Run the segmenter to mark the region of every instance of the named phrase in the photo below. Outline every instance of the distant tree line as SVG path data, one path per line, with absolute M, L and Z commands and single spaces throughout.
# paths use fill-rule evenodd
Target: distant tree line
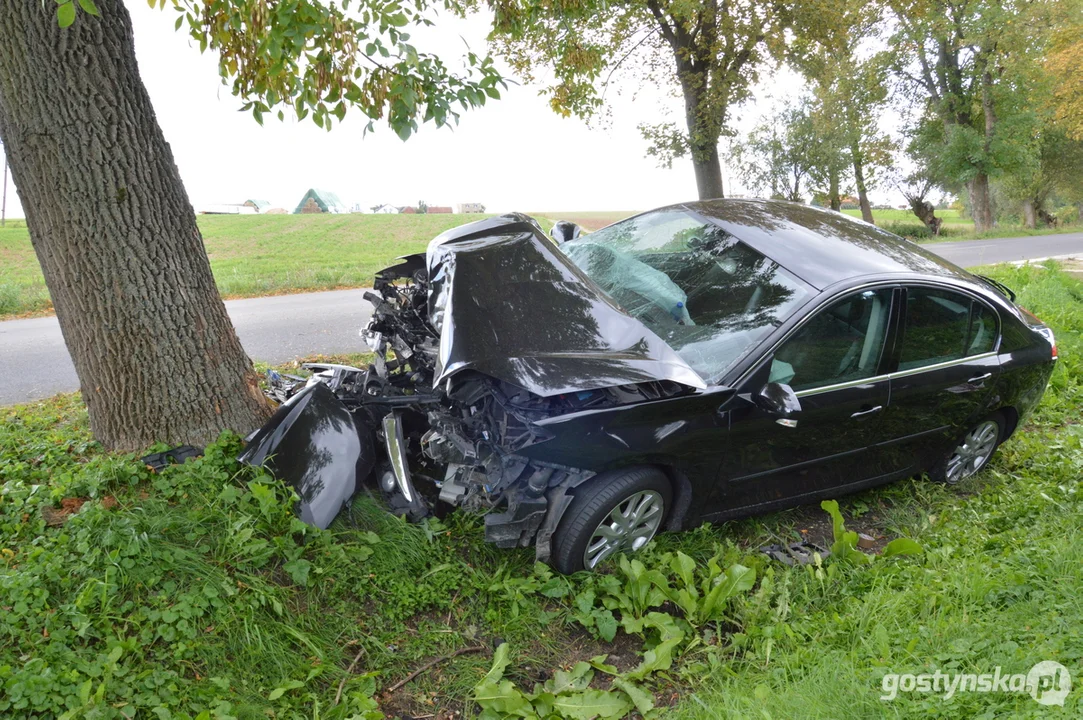
M 971 0 L 886 0 L 846 9 L 832 32 L 815 37 L 805 34 L 794 39 L 787 62 L 807 80 L 807 92 L 780 105 L 756 128 L 731 144 L 730 158 L 736 175 L 746 187 L 768 196 L 800 201 L 809 194 L 838 210 L 842 194 L 856 192 L 865 221 L 874 221 L 867 191 L 878 186 L 898 188 L 927 229 L 936 235 L 941 227 L 932 199 L 939 194 L 957 196 L 978 232 L 990 231 L 1002 218 L 1014 218 L 1029 228 L 1078 220 L 1083 203 L 1083 84 L 1083 22 L 1078 1 L 1044 3 Z

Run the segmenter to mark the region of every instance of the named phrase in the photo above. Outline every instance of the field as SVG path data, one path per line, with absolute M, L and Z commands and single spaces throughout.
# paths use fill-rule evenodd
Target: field
M 599 575 L 553 576 L 526 551 L 499 551 L 483 543 L 480 519 L 458 513 L 423 525 L 408 525 L 389 516 L 364 494 L 330 531 L 313 530 L 292 517 L 290 494 L 277 481 L 232 461 L 239 440 L 226 434 L 197 461 L 154 474 L 132 456 L 106 454 L 89 436 L 86 416 L 77 394 L 3 411 L 0 433 L 0 713 L 4 717 L 315 718 L 513 718 L 707 718 L 1080 717 L 1083 662 L 1083 488 L 1083 284 L 1051 264 L 989 271 L 1019 292 L 1021 302 L 1056 328 L 1061 359 L 1039 410 L 998 453 L 988 471 L 953 488 L 917 479 L 840 499 L 846 529 L 865 532 L 910 554 L 859 554 L 818 506 L 662 537 L 649 549 Z M 1045 659 L 1064 664 L 1076 684 L 1063 707 L 1039 705 L 1027 692 L 890 693 L 887 673 L 1022 673 Z M 756 550 L 765 543 L 809 539 L 829 546 L 839 537 L 831 557 L 793 568 L 768 560 Z
M 488 216 L 447 214 L 401 215 L 335 215 L 199 216 L 198 221 L 220 292 L 226 297 L 248 297 L 370 285 L 375 272 L 401 255 L 423 251 L 432 238 L 447 229 Z M 47 311 L 52 306 L 24 222 L 0 230 L 0 317 Z
M 220 293 L 227 298 L 249 297 L 366 286 L 370 284 L 374 273 L 401 255 L 424 250 L 430 240 L 444 230 L 485 217 L 481 215 L 348 215 L 199 216 L 198 220 Z M 51 312 L 51 303 L 23 221 L 13 221 L 0 231 L 0 319 Z M 572 220 L 592 231 L 635 213 L 630 211 L 584 212 L 545 211 L 533 213 L 547 230 L 556 219 Z M 875 211 L 878 222 L 890 231 L 924 240 L 924 229 L 906 210 Z M 946 219 L 942 240 L 974 238 L 969 221 L 959 218 L 955 210 L 937 211 Z M 1038 234 L 1012 226 L 1004 226 L 984 237 Z M 859 211 L 845 211 L 859 217 Z

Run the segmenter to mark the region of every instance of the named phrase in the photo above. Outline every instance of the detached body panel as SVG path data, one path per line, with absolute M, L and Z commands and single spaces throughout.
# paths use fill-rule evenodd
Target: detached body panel
M 292 486 L 299 496 L 298 511 L 303 522 L 322 528 L 328 527 L 357 489 L 361 480 L 370 473 L 375 462 L 372 428 L 364 427 L 361 433 L 353 415 L 326 385 L 316 382 L 292 396 L 250 440 L 239 460 L 247 464 L 266 467 L 278 478 Z

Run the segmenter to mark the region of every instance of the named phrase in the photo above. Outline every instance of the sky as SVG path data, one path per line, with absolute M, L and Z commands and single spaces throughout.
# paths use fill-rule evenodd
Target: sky
M 310 186 L 333 192 L 350 207 L 356 203 L 366 209 L 378 203 L 448 205 L 480 201 L 490 212 L 527 211 L 643 210 L 697 197 L 691 162 L 684 158 L 666 170 L 646 155 L 647 145 L 637 130 L 638 123 L 662 121 L 664 104 L 678 110 L 682 101 L 657 88 L 619 88 L 619 93 L 610 92 L 611 120 L 605 127 L 590 127 L 579 119 L 558 117 L 536 87 L 513 84 L 499 100 L 463 114 L 455 129 L 425 126 L 405 143 L 384 125 L 365 135 L 363 120 L 356 111 L 328 132 L 305 120 L 266 118 L 262 127 L 248 114 L 237 111 L 242 104 L 220 80 L 215 55 L 201 52 L 185 32 L 174 32 L 174 13 L 150 8 L 144 0 L 126 0 L 133 20 L 137 63 L 195 210 L 258 198 L 292 211 Z M 462 19 L 444 17 L 433 27 L 414 32 L 413 42 L 421 49 L 450 58 L 462 57 L 465 41 L 474 51 L 485 51 L 486 18 Z M 785 73 L 764 81 L 759 95 L 797 93 L 801 81 Z M 749 129 L 761 111 L 751 104 L 735 113 L 738 128 Z M 9 179 L 7 217 L 22 217 L 22 210 Z M 727 195 L 743 192 L 723 168 Z

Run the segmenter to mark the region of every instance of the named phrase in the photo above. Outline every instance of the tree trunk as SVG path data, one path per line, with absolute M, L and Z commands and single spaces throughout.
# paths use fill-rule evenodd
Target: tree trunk
M 918 217 L 933 236 L 938 236 L 940 228 L 942 223 L 942 219 L 935 216 L 935 209 L 933 205 L 920 196 L 907 196 L 907 199 L 915 216 Z
M 701 89 L 705 81 L 703 74 L 689 68 L 683 54 L 675 46 L 674 50 L 677 61 L 685 108 L 685 118 L 689 141 L 689 147 L 695 174 L 699 201 L 724 197 L 721 168 L 717 145 L 719 135 L 709 130 L 701 113 Z
M 1022 206 L 1024 222 L 1024 226 L 1029 229 L 1035 229 L 1036 225 L 1036 215 L 1035 206 L 1033 200 L 1029 198 L 1023 201 Z
M 692 155 L 699 199 L 704 200 L 720 198 L 724 197 L 723 183 L 717 144 L 698 152 L 694 151 Z
M 834 168 L 829 169 L 829 201 L 831 209 L 837 212 L 841 210 L 841 200 L 839 192 L 839 172 Z
M 0 137 L 4 141 L 34 247 L 79 379 L 95 437 L 110 449 L 139 449 L 155 441 L 203 443 L 213 440 L 224 427 L 245 433 L 257 426 L 269 413 L 251 364 L 242 349 L 218 293 L 190 203 L 137 71 L 130 16 L 121 0 L 96 0 L 101 18 L 80 12 L 73 27 L 58 28 L 55 5 L 23 0 L 0 0 Z
M 979 172 L 967 185 L 970 202 L 971 215 L 975 226 L 975 232 L 981 233 L 990 231 L 993 227 L 993 221 L 989 190 L 988 175 Z
M 866 185 L 865 181 L 863 164 L 860 159 L 860 155 L 856 150 L 852 148 L 851 153 L 853 160 L 853 166 L 856 186 L 863 220 L 874 225 L 874 220 L 870 203 L 868 198 Z

